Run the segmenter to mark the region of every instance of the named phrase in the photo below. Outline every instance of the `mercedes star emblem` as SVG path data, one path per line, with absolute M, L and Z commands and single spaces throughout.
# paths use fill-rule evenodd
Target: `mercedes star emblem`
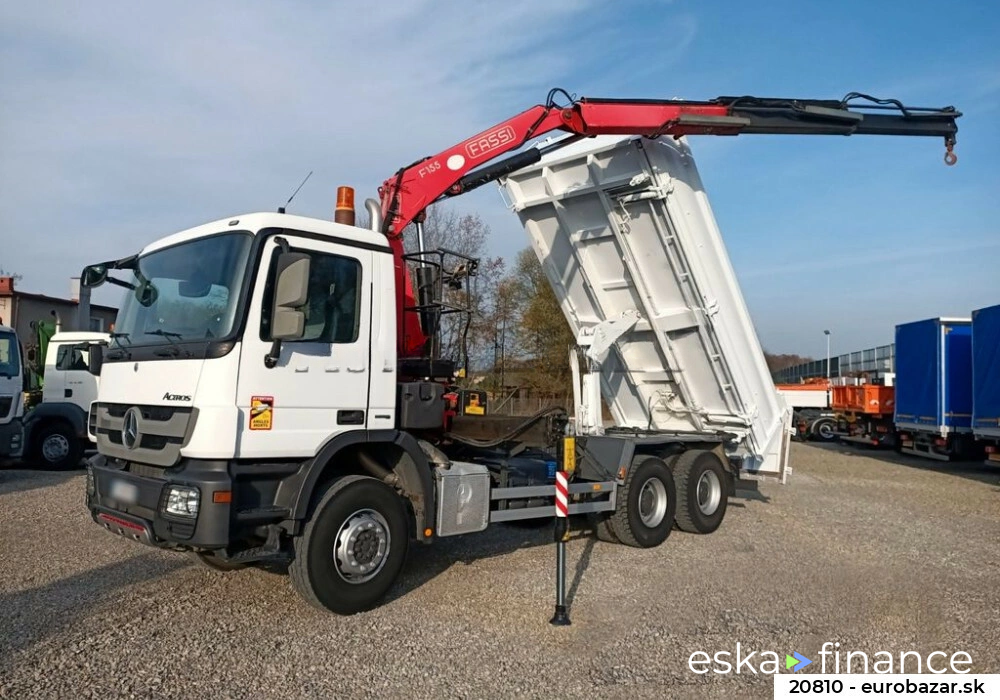
M 122 440 L 123 445 L 129 449 L 133 449 L 139 444 L 140 440 L 139 422 L 141 417 L 141 410 L 137 407 L 131 407 L 125 414 L 123 419 Z

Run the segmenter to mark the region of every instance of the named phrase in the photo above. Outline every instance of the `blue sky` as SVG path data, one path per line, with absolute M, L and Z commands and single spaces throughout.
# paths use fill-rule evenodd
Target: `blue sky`
M 834 98 L 854 90 L 919 106 L 955 106 L 965 114 L 959 121 L 958 166 L 945 167 L 941 140 L 895 137 L 696 137 L 690 140 L 762 342 L 771 351 L 824 355 L 823 328 L 832 329 L 834 354 L 891 341 L 893 324 L 938 315 L 967 315 L 972 309 L 1000 302 L 1000 4 L 993 2 L 706 3 L 683 0 L 469 3 L 455 2 L 331 3 L 242 1 L 208 3 L 61 2 L 2 4 L 0 17 L 0 267 L 20 272 L 23 289 L 65 296 L 69 278 L 88 262 L 128 254 L 157 237 L 206 221 L 279 206 L 309 170 L 316 171 L 292 206 L 296 213 L 330 218 L 337 184 L 352 184 L 362 200 L 400 166 L 437 151 L 542 100 L 553 85 L 584 96 L 704 99 L 722 95 Z M 491 252 L 512 257 L 528 240 L 492 186 L 451 202 L 458 211 L 478 211 L 492 226 Z

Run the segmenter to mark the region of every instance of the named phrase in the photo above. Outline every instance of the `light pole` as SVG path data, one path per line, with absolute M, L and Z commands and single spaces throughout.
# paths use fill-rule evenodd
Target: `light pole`
M 830 330 L 823 330 L 826 337 L 827 348 L 826 349 L 826 377 L 829 382 L 831 375 L 831 368 L 830 364 L 831 360 L 830 351 L 830 338 L 831 334 Z

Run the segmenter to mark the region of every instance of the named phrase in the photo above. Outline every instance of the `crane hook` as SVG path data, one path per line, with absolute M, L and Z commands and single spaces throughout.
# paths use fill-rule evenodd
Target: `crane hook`
M 946 152 L 944 158 L 944 162 L 949 166 L 953 166 L 957 161 L 957 155 L 954 154 L 953 150 L 955 143 L 955 141 L 949 138 L 946 142 Z

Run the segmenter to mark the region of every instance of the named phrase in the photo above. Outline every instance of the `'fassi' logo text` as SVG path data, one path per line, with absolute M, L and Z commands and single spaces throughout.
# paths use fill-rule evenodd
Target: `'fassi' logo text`
M 477 159 L 515 140 L 516 135 L 512 127 L 508 125 L 474 138 L 466 146 L 466 151 L 470 158 Z

